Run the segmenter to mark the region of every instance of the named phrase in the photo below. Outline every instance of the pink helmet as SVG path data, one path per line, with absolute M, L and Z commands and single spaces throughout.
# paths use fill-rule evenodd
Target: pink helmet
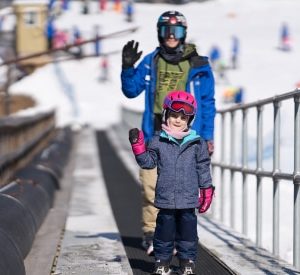
M 167 110 L 172 110 L 170 111 L 178 112 L 182 111 L 185 115 L 191 116 L 190 122 L 191 122 L 195 115 L 197 110 L 197 103 L 195 99 L 191 94 L 184 91 L 172 91 L 165 97 L 163 105 L 163 120 L 166 121 L 166 117 Z

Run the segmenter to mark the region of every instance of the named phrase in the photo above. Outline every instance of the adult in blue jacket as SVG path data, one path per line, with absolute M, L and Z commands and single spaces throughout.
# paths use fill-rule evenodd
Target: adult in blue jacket
M 146 142 L 151 140 L 155 132 L 161 129 L 162 118 L 161 114 L 163 101 L 168 92 L 174 90 L 184 90 L 192 94 L 197 99 L 198 111 L 193 122 L 192 129 L 207 142 L 209 152 L 212 154 L 214 149 L 213 143 L 214 133 L 215 102 L 214 93 L 214 77 L 207 57 L 199 56 L 193 44 L 185 43 L 187 26 L 186 19 L 182 14 L 176 11 L 167 11 L 160 16 L 157 23 L 157 27 L 159 46 L 151 53 L 145 56 L 135 69 L 134 65 L 143 53 L 138 51 L 138 42 L 130 41 L 124 46 L 122 54 L 122 71 L 121 75 L 122 89 L 125 96 L 129 98 L 135 98 L 144 91 L 145 93 L 145 110 L 143 114 L 142 129 L 144 133 Z M 157 174 L 156 169 L 150 170 L 141 169 L 140 174 L 140 178 L 143 188 L 143 206 L 142 217 L 144 237 L 143 244 L 149 255 L 153 252 L 152 238 L 154 233 L 157 210 L 153 204 Z

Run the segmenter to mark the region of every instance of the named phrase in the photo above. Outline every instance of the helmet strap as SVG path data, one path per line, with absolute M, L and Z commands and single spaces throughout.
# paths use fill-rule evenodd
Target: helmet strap
M 162 123 L 165 124 L 167 123 L 167 119 L 169 111 L 168 107 L 167 109 L 163 109 L 162 114 Z

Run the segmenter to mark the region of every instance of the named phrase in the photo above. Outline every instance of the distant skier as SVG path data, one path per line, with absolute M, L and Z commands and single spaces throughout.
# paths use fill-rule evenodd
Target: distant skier
M 113 7 L 114 11 L 118 12 L 118 13 L 122 12 L 122 4 L 121 0 L 113 0 Z
M 238 64 L 238 60 L 240 48 L 240 45 L 239 40 L 237 36 L 232 36 L 232 40 L 231 55 L 231 63 L 232 69 L 236 69 Z
M 234 98 L 234 103 L 239 104 L 243 103 L 244 101 L 244 89 L 243 87 L 239 87 L 236 92 Z
M 100 12 L 106 10 L 107 6 L 107 0 L 99 0 L 99 8 Z
M 89 14 L 89 0 L 82 0 L 82 14 Z
M 224 59 L 220 59 L 216 62 L 215 66 L 215 70 L 217 75 L 217 82 L 229 83 L 229 81 L 227 77 L 227 71 L 228 67 L 225 62 Z
M 53 17 L 49 17 L 47 22 L 46 29 L 46 34 L 48 45 L 48 50 L 52 49 L 53 45 L 53 38 L 54 40 L 56 29 L 55 31 L 54 21 Z
M 99 32 L 100 34 L 100 27 L 101 26 L 97 25 L 94 27 L 95 37 L 95 45 L 94 43 L 95 55 L 98 56 L 99 56 L 101 52 L 101 40 L 99 39 L 100 35 Z
M 289 28 L 287 23 L 285 22 L 283 23 L 282 23 L 280 31 L 280 49 L 284 51 L 290 51 L 291 49 L 291 40 Z
M 67 10 L 69 9 L 69 0 L 62 0 L 62 9 L 66 11 Z
M 218 61 L 220 60 L 221 56 L 221 51 L 217 45 L 213 45 L 210 50 L 209 55 L 210 61 L 213 69 L 216 69 Z
M 55 35 L 53 39 L 53 48 L 55 49 L 63 47 L 67 45 L 68 43 L 68 32 L 65 30 L 57 30 L 55 33 Z
M 133 20 L 134 7 L 133 6 L 133 0 L 127 0 L 126 6 L 125 7 L 126 21 L 128 22 L 132 22 Z
M 100 81 L 103 82 L 108 81 L 109 77 L 108 78 L 109 74 L 109 64 L 107 55 L 103 55 L 101 62 L 101 72 Z
M 75 49 L 74 55 L 78 58 L 81 58 L 83 54 L 82 44 L 81 46 L 80 44 L 83 40 L 81 36 L 81 33 L 77 26 L 74 26 L 73 29 L 73 43 L 76 45 L 78 45 Z

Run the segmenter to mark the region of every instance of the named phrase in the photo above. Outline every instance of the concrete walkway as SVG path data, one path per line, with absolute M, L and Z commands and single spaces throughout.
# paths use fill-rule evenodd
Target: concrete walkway
M 78 141 L 75 156 L 75 164 L 72 176 L 74 186 L 69 211 L 59 255 L 56 266 L 55 274 L 132 274 L 130 266 L 114 219 L 105 187 L 102 173 L 100 170 L 95 134 L 92 129 L 86 127 L 78 137 Z

